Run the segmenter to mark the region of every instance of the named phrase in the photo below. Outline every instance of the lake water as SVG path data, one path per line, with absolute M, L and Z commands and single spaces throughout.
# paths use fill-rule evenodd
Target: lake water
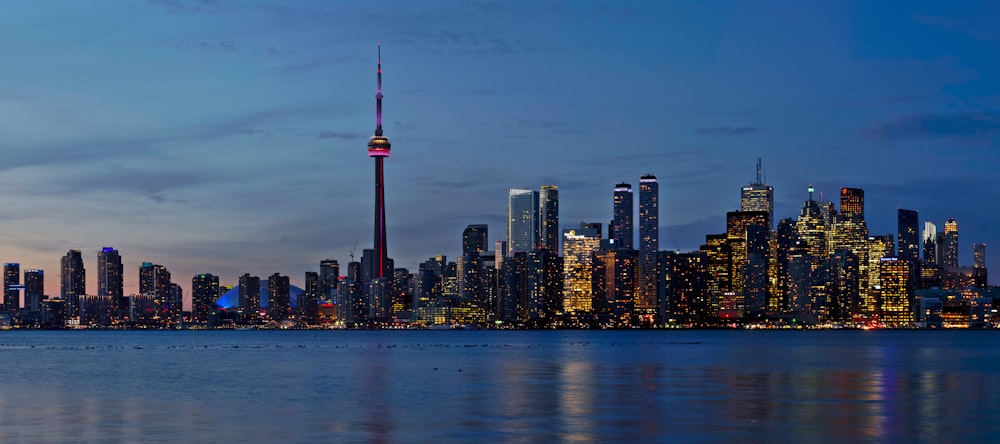
M 1000 426 L 1000 334 L 988 331 L 222 331 L 0 331 L 0 442 L 480 442 L 996 442 Z

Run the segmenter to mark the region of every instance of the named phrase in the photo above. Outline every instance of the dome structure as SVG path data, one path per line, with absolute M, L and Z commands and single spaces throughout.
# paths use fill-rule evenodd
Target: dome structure
M 237 285 L 228 291 L 215 301 L 218 306 L 227 310 L 239 308 L 239 286 Z M 261 290 L 260 295 L 260 308 L 268 308 L 268 283 L 267 279 L 260 279 L 260 286 Z M 290 292 L 290 304 L 292 308 L 297 308 L 298 299 L 304 291 L 300 288 L 290 284 L 289 294 Z

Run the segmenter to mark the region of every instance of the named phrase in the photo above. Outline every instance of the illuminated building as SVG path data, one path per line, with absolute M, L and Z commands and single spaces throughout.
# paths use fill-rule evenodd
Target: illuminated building
M 974 285 L 978 288 L 987 288 L 988 277 L 985 256 L 986 252 L 986 243 L 974 243 L 973 248 L 974 264 L 973 275 Z
M 482 224 L 471 224 L 466 226 L 462 236 L 463 248 L 463 255 L 477 254 L 488 250 L 488 225 Z
M 371 266 L 373 271 L 372 278 L 386 278 L 390 276 L 393 267 L 388 260 L 386 240 L 386 230 L 384 184 L 383 165 L 384 159 L 389 156 L 391 146 L 388 138 L 383 135 L 382 122 L 382 99 L 380 47 L 380 42 L 378 46 L 376 109 L 377 123 L 375 133 L 370 139 L 368 146 L 368 156 L 375 158 L 375 201 L 374 256 Z
M 527 314 L 529 319 L 552 319 L 557 314 L 563 312 L 563 282 L 562 278 L 563 268 L 563 261 L 554 250 L 544 249 L 539 249 L 529 253 L 528 259 L 529 263 L 528 299 Z
M 929 221 L 925 221 L 922 235 L 923 241 L 923 256 L 925 264 L 938 264 L 939 249 L 937 242 L 938 235 L 936 225 Z
M 912 327 L 914 323 L 914 285 L 912 271 L 913 262 L 904 258 L 890 257 L 885 257 L 880 260 L 879 272 L 879 290 L 881 305 L 879 309 L 879 318 L 884 325 L 895 327 Z
M 488 226 L 484 224 L 467 225 L 463 233 L 463 254 L 457 260 L 457 273 L 459 280 L 459 296 L 464 303 L 473 305 L 477 307 L 486 308 L 487 281 L 483 279 L 484 272 L 483 261 L 483 253 L 487 251 L 488 245 Z
M 566 312 L 592 312 L 593 295 L 593 255 L 599 251 L 601 237 L 600 228 L 586 228 L 584 223 L 580 228 L 563 230 L 563 307 Z
M 944 230 L 944 241 L 942 247 L 942 261 L 941 265 L 945 267 L 959 267 L 958 227 L 955 218 L 948 218 L 945 223 Z
M 792 305 L 790 285 L 790 262 L 792 249 L 798 240 L 798 236 L 795 230 L 795 221 L 789 217 L 781 220 L 778 224 L 775 237 L 775 268 L 774 272 L 775 278 L 773 289 L 769 294 L 768 309 L 774 311 L 785 311 L 790 310 Z
M 124 296 L 123 276 L 124 270 L 121 256 L 116 249 L 109 247 L 104 247 L 98 254 L 98 295 L 103 296 L 112 296 L 116 302 L 118 309 L 123 310 L 128 309 L 128 302 Z
M 70 317 L 77 316 L 79 307 L 78 298 L 86 293 L 86 275 L 81 252 L 80 250 L 69 250 L 66 255 L 61 258 L 60 295 L 65 302 L 66 308 L 66 316 Z
M 768 213 L 759 211 L 736 211 L 727 213 L 727 242 L 731 249 L 732 255 L 731 281 L 733 292 L 744 296 L 744 288 L 746 281 L 745 274 L 748 264 L 749 247 L 753 246 L 755 257 L 754 269 L 764 274 L 762 278 L 756 274 L 753 278 L 757 286 L 753 291 L 762 298 L 754 309 L 762 309 L 766 292 L 767 260 L 769 249 L 768 241 L 770 229 L 768 219 L 770 217 Z M 758 277 L 764 281 L 757 282 Z M 753 237 L 748 237 L 749 233 Z
M 633 191 L 630 184 L 626 183 L 620 183 L 615 185 L 613 196 L 613 219 L 611 223 L 609 237 L 615 248 L 628 249 L 632 249 L 634 244 L 633 203 Z
M 897 248 L 897 256 L 901 258 L 913 260 L 919 260 L 920 247 L 918 225 L 918 212 L 914 210 L 907 210 L 901 208 L 897 210 L 898 221 Z
M 160 319 L 173 320 L 181 313 L 180 299 L 178 299 L 171 280 L 171 274 L 164 266 L 147 262 L 143 262 L 140 267 L 139 274 L 139 284 L 140 294 L 144 294 L 153 295 L 156 307 L 157 315 Z
M 840 215 L 850 219 L 858 218 L 864 221 L 864 193 L 863 189 L 857 188 L 841 188 L 840 193 Z
M 847 323 L 852 321 L 855 315 L 860 313 L 859 280 L 859 257 L 849 250 L 842 249 L 825 259 L 812 273 L 810 295 L 813 311 L 821 320 L 840 323 Z
M 35 269 L 24 270 L 24 300 L 23 304 L 26 311 L 36 312 L 41 310 L 42 304 L 44 297 L 44 271 Z
M 722 295 L 732 293 L 732 283 L 733 253 L 726 234 L 706 235 L 706 243 L 700 247 L 700 251 L 703 255 L 705 271 L 707 299 L 706 308 L 708 315 L 716 316 L 721 306 Z
M 539 195 L 539 223 L 540 241 L 537 248 L 548 250 L 558 255 L 560 238 L 559 225 L 559 202 L 558 187 L 551 185 L 541 187 Z M 484 244 L 482 251 L 486 249 Z
M 703 252 L 680 253 L 665 251 L 659 251 L 658 256 L 659 274 L 663 291 L 660 307 L 664 310 L 663 317 L 667 322 L 686 325 L 697 325 L 705 323 L 709 319 L 708 306 L 708 294 L 706 270 L 706 256 Z
M 507 257 L 516 252 L 529 252 L 535 249 L 538 241 L 539 193 L 529 189 L 517 189 L 513 188 L 508 191 L 506 230 L 507 250 Z
M 611 314 L 616 321 L 631 322 L 634 310 L 636 259 L 636 251 L 629 249 L 616 249 L 598 252 L 595 256 L 594 263 L 595 280 L 596 282 L 594 308 L 597 312 Z
M 798 219 L 796 223 L 796 231 L 800 241 L 804 243 L 806 252 L 813 262 L 812 269 L 828 254 L 828 237 L 829 225 L 827 221 L 829 217 L 828 211 L 821 208 L 819 203 L 813 199 L 814 189 L 811 185 L 808 189 L 809 199 L 804 202 Z
M 503 260 L 498 277 L 498 301 L 497 314 L 499 320 L 510 323 L 522 322 L 528 320 L 528 307 L 530 291 L 530 269 L 528 252 L 516 251 L 512 255 Z
M 195 323 L 207 323 L 211 314 L 214 309 L 213 305 L 220 296 L 219 277 L 208 273 L 196 275 L 192 278 L 191 297 L 192 295 L 192 304 L 191 315 Z
M 4 310 L 9 311 L 18 311 L 20 308 L 20 269 L 18 263 L 5 263 L 3 266 L 4 278 L 3 282 L 4 288 Z
M 741 211 L 754 211 L 767 213 L 767 226 L 769 230 L 773 228 L 774 218 L 774 211 L 773 188 L 765 184 L 762 176 L 761 159 L 757 158 L 756 178 L 755 182 L 741 188 Z
M 290 281 L 288 276 L 284 276 L 279 273 L 275 273 L 268 277 L 268 307 L 267 314 L 270 319 L 279 322 L 286 320 L 289 316 L 291 312 L 290 287 Z
M 84 295 L 79 297 L 80 305 L 80 324 L 90 326 L 106 326 L 111 325 L 114 315 L 117 310 L 117 299 L 111 296 L 105 295 Z
M 332 302 L 334 299 L 334 292 L 337 288 L 340 270 L 338 261 L 333 259 L 320 260 L 319 271 L 319 296 L 321 300 Z
M 658 184 L 656 176 L 648 174 L 640 178 L 639 193 L 639 248 L 636 297 L 635 308 L 640 314 L 655 315 L 657 306 L 657 261 L 659 224 L 658 215 Z
M 893 236 L 890 234 L 879 236 L 869 236 L 867 244 L 868 246 L 868 287 L 861 300 L 861 314 L 867 317 L 871 317 L 878 314 L 878 290 L 880 279 L 880 269 L 881 259 L 893 256 L 893 251 L 895 246 Z
M 770 232 L 769 227 L 758 224 L 749 224 L 746 228 L 746 257 L 743 268 L 743 293 L 745 313 L 749 314 L 762 312 L 767 309 L 768 293 L 768 271 L 770 252 L 769 236 Z
M 239 312 L 242 313 L 244 322 L 253 322 L 257 320 L 259 316 L 260 308 L 261 285 L 259 277 L 247 273 L 239 277 L 238 282 L 238 302 Z

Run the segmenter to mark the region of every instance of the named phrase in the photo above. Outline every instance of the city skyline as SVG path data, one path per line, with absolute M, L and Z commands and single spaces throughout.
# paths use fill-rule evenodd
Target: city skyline
M 365 7 L 302 2 L 293 6 L 226 2 L 151 1 L 19 6 L 2 18 L 6 54 L 15 64 L 0 74 L 0 99 L 5 139 L 0 183 L 7 192 L 0 202 L 7 210 L 0 242 L 0 260 L 46 271 L 45 293 L 58 294 L 59 258 L 72 249 L 82 249 L 89 294 L 97 293 L 97 252 L 107 246 L 121 251 L 126 295 L 136 292 L 139 264 L 150 261 L 168 267 L 190 300 L 190 276 L 211 272 L 231 286 L 242 273 L 264 276 L 282 272 L 296 285 L 326 257 L 346 264 L 349 253 L 371 247 L 371 164 L 359 150 L 371 126 L 371 45 L 382 39 L 392 67 L 386 129 L 401 148 L 387 169 L 389 252 L 397 267 L 411 268 L 436 253 L 457 256 L 466 224 L 491 224 L 496 241 L 503 226 L 504 193 L 511 187 L 559 186 L 561 229 L 611 220 L 610 186 L 654 173 L 660 181 L 660 249 L 692 251 L 704 242 L 704 234 L 724 232 L 727 211 L 739 208 L 739 188 L 754 180 L 753 159 L 763 157 L 767 184 L 774 187 L 775 220 L 796 215 L 809 183 L 833 202 L 841 186 L 865 189 L 869 227 L 873 235 L 896 233 L 896 208 L 912 209 L 941 228 L 950 216 L 960 224 L 959 264 L 972 265 L 972 243 L 1000 244 L 993 222 L 997 190 L 990 176 L 996 167 L 997 91 L 986 79 L 996 78 L 997 62 L 987 56 L 998 41 L 986 21 L 996 6 L 826 5 L 771 4 L 761 10 L 738 1 L 696 6 L 637 2 L 624 6 L 539 4 L 518 6 L 473 2 L 459 11 L 447 3 L 383 6 L 379 15 Z M 987 251 L 987 266 L 998 270 L 998 258 Z

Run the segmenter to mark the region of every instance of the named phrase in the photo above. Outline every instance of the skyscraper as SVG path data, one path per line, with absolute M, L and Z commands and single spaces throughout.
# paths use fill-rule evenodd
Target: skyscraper
M 155 307 L 159 317 L 170 320 L 174 319 L 182 310 L 181 306 L 172 282 L 170 273 L 165 266 L 148 262 L 143 262 L 140 267 L 139 272 L 139 286 L 140 294 L 147 295 L 152 295 Z
M 507 242 L 507 256 L 515 252 L 529 252 L 535 248 L 538 242 L 539 216 L 539 193 L 529 189 L 517 189 L 511 188 L 508 193 L 506 234 Z
M 757 161 L 756 178 L 755 182 L 741 188 L 741 211 L 759 211 L 768 213 L 768 229 L 773 229 L 774 219 L 774 213 L 773 188 L 765 184 L 762 175 L 761 159 L 758 157 Z
M 196 323 L 204 323 L 208 322 L 210 314 L 214 308 L 213 304 L 220 297 L 219 277 L 215 275 L 206 273 L 204 274 L 195 275 L 192 279 L 191 295 L 192 299 L 192 306 L 191 313 Z
M 462 238 L 463 246 L 462 256 L 481 253 L 488 250 L 488 225 L 484 224 L 470 224 L 464 229 Z
M 659 225 L 658 214 L 658 184 L 656 176 L 649 174 L 640 178 L 639 195 L 639 247 L 636 307 L 640 314 L 655 315 L 657 304 L 657 273 L 658 229 Z
M 950 217 L 945 221 L 944 232 L 944 242 L 942 246 L 942 265 L 946 267 L 959 267 L 958 227 L 956 220 Z
M 553 185 L 541 186 L 540 192 L 539 209 L 539 223 L 540 239 L 539 248 L 544 249 L 557 254 L 560 240 L 559 225 L 559 211 L 558 188 Z
M 383 136 L 382 123 L 382 101 L 380 47 L 380 42 L 378 46 L 376 106 L 377 124 L 375 132 L 368 144 L 368 156 L 375 158 L 375 197 L 374 250 L 375 256 L 373 266 L 375 272 L 373 278 L 391 277 L 392 269 L 388 262 L 386 239 L 385 202 L 384 191 L 383 160 L 390 155 L 390 144 L 388 138 Z
M 24 270 L 24 309 L 27 311 L 39 311 L 44 297 L 44 270 L 31 269 L 31 270 Z
M 973 243 L 974 264 L 974 268 L 986 268 L 986 261 L 985 257 L 986 251 L 986 243 Z
M 66 315 L 71 317 L 78 314 L 79 306 L 79 297 L 86 294 L 86 275 L 81 252 L 80 250 L 69 250 L 66 255 L 61 258 L 60 294 L 66 305 Z
M 898 208 L 897 256 L 904 259 L 919 260 L 920 248 L 919 233 L 918 226 L 919 220 L 917 211 Z
M 924 262 L 930 264 L 937 264 L 937 260 L 938 256 L 937 233 L 936 225 L 929 221 L 925 221 L 924 230 L 922 236 L 924 244 L 923 247 L 923 252 Z
M 593 296 L 593 255 L 599 250 L 601 238 L 600 227 L 594 228 L 588 228 L 585 223 L 579 229 L 568 229 L 563 231 L 563 307 L 566 312 L 588 312 L 592 310 Z
M 337 260 L 331 259 L 325 259 L 320 261 L 319 276 L 319 297 L 324 300 L 329 301 L 334 301 L 333 294 L 337 287 L 339 279 L 339 264 Z
M 20 309 L 20 281 L 20 269 L 18 263 L 6 263 L 3 265 L 4 277 L 3 283 L 4 297 L 4 309 L 7 311 L 16 311 Z
M 828 254 L 829 232 L 828 215 L 820 208 L 820 203 L 814 200 L 813 196 L 815 189 L 811 184 L 808 188 L 808 200 L 804 202 L 796 226 L 799 240 L 803 243 L 804 253 L 808 257 L 811 264 L 810 271 L 816 267 Z
M 290 313 L 290 281 L 288 276 L 284 276 L 279 273 L 274 273 L 268 279 L 268 308 L 267 313 L 271 320 L 280 322 L 286 320 Z
M 897 258 L 889 257 L 880 259 L 880 294 L 881 306 L 879 311 L 881 321 L 888 326 L 897 327 L 910 327 L 914 321 L 913 303 L 914 293 L 914 283 L 911 271 L 915 263 L 902 257 Z
M 633 191 L 630 184 L 626 183 L 620 183 L 615 185 L 613 196 L 613 218 L 611 228 L 610 236 L 616 248 L 625 249 L 633 249 L 634 241 L 634 232 L 633 215 L 634 211 L 633 200 Z
M 863 189 L 857 188 L 841 188 L 840 195 L 840 214 L 848 218 L 857 218 L 863 220 L 864 218 L 864 193 Z
M 105 247 L 98 252 L 98 296 L 111 296 L 118 309 L 123 310 L 128 306 L 127 301 L 124 297 L 123 286 L 123 264 L 119 251 L 111 247 Z
M 244 322 L 250 322 L 254 321 L 258 318 L 260 309 L 260 297 L 261 287 L 260 278 L 247 273 L 239 277 L 238 285 L 239 287 L 238 293 L 239 297 L 239 311 L 243 314 Z

